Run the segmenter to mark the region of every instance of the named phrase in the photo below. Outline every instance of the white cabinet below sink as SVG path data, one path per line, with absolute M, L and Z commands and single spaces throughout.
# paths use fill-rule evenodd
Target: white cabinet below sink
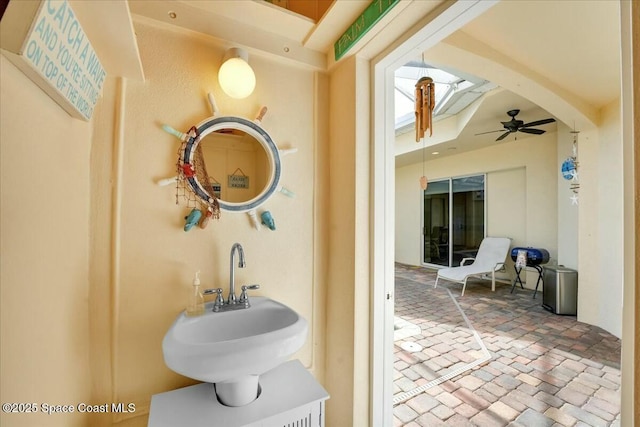
M 171 427 L 180 426 L 201 427 L 284 427 L 292 425 L 302 425 L 312 427 L 324 427 L 324 401 L 329 398 L 328 393 L 302 365 L 297 359 L 284 363 L 260 376 L 261 393 L 255 401 L 242 407 L 227 407 L 218 402 L 213 384 L 204 383 L 152 396 L 148 427 Z

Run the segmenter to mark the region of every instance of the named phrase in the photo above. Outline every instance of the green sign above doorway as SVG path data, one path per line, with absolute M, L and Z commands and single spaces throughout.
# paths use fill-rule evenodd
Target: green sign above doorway
M 354 22 L 350 26 L 334 44 L 334 52 L 336 61 L 346 54 L 346 52 L 358 42 L 371 28 L 397 4 L 401 0 L 373 0 L 372 2 Z

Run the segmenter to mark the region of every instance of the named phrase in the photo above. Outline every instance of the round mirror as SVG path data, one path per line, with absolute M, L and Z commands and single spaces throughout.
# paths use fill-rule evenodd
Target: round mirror
M 183 162 L 188 165 L 194 165 L 195 173 L 187 178 L 189 185 L 196 195 L 208 204 L 216 197 L 221 209 L 236 212 L 244 212 L 254 210 L 266 201 L 278 189 L 281 171 L 280 159 L 277 147 L 267 132 L 256 123 L 243 118 L 231 116 L 221 116 L 206 119 L 196 126 L 196 137 L 188 140 L 185 147 Z

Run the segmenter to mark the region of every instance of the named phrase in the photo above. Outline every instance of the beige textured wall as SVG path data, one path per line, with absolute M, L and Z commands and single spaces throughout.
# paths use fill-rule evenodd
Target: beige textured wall
M 90 401 L 89 328 L 88 292 L 89 222 L 89 159 L 91 147 L 91 124 L 73 119 L 20 71 L 0 55 L 0 157 L 2 174 L 0 196 L 0 242 L 2 255 L 0 259 L 0 377 L 2 402 L 37 403 L 39 412 L 35 414 L 0 413 L 0 424 L 4 426 L 85 426 L 86 417 L 83 413 L 43 415 L 41 404 L 72 405 Z
M 622 284 L 622 276 L 623 260 L 621 256 L 623 210 L 622 189 L 622 146 L 619 141 L 621 129 L 619 107 L 618 101 L 601 111 L 601 121 L 597 130 L 579 133 L 579 172 L 580 180 L 579 203 L 579 250 L 578 267 L 579 283 L 578 306 L 578 320 L 587 323 L 599 326 L 617 336 L 621 336 Z M 609 282 L 609 286 L 602 285 Z
M 352 418 L 354 393 L 353 375 L 354 369 L 354 311 L 355 291 L 353 286 L 355 274 L 355 243 L 353 239 L 355 232 L 355 175 L 355 122 L 354 118 L 355 92 L 342 89 L 353 85 L 355 77 L 355 58 L 349 58 L 337 67 L 330 76 L 330 97 L 333 102 L 330 114 L 330 141 L 329 188 L 331 188 L 330 201 L 329 273 L 327 291 L 327 370 L 326 374 L 327 388 L 332 397 L 327 403 L 327 425 L 336 425 Z
M 194 382 L 170 371 L 164 364 L 161 346 L 163 336 L 177 315 L 184 309 L 194 272 L 200 270 L 204 288 L 222 287 L 227 294 L 229 275 L 229 252 L 233 242 L 240 242 L 245 249 L 247 268 L 236 270 L 236 285 L 259 282 L 261 289 L 253 294 L 268 296 L 289 305 L 309 321 L 310 331 L 306 344 L 296 356 L 322 383 L 324 350 L 321 344 L 324 332 L 323 313 L 318 307 L 324 292 L 324 272 L 316 264 L 316 251 L 324 252 L 323 241 L 314 222 L 314 215 L 324 208 L 325 200 L 316 193 L 314 150 L 322 137 L 317 130 L 325 127 L 326 83 L 312 72 L 280 64 L 250 53 L 250 63 L 256 73 L 257 85 L 255 92 L 246 100 L 233 100 L 219 90 L 215 75 L 226 47 L 210 40 L 136 22 L 136 31 L 146 77 L 145 83 L 123 82 L 120 90 L 122 101 L 114 100 L 115 117 L 100 124 L 102 135 L 114 135 L 114 146 L 121 145 L 121 158 L 113 154 L 114 172 L 97 177 L 93 184 L 97 192 L 106 186 L 105 179 L 115 183 L 115 193 L 95 200 L 95 212 L 102 212 L 119 203 L 110 218 L 102 218 L 102 224 L 112 228 L 112 235 L 103 234 L 93 247 L 98 253 L 104 245 L 114 245 L 113 260 L 108 266 L 101 260 L 93 260 L 97 270 L 107 270 L 112 279 L 107 283 L 115 297 L 112 312 L 103 312 L 95 327 L 114 328 L 114 343 L 95 343 L 113 352 L 113 366 L 105 361 L 98 367 L 96 388 L 111 387 L 106 381 L 112 377 L 113 394 L 118 401 L 135 402 L 138 409 L 134 418 L 125 419 L 126 425 L 146 425 L 146 412 L 152 394 L 185 386 Z M 212 91 L 222 114 L 238 115 L 252 119 L 262 104 L 269 108 L 262 124 L 280 148 L 298 148 L 298 152 L 284 157 L 281 183 L 297 195 L 293 199 L 277 194 L 257 211 L 270 210 L 276 220 L 277 231 L 255 230 L 246 214 L 222 213 L 221 220 L 211 222 L 207 229 L 194 228 L 188 233 L 183 232 L 184 218 L 190 210 L 182 200 L 176 206 L 175 187 L 158 187 L 155 181 L 174 175 L 179 141 L 159 128 L 165 123 L 183 131 L 211 115 L 205 95 Z M 118 128 L 122 128 L 122 137 L 118 140 Z M 104 291 L 96 288 L 96 298 Z
M 369 211 L 369 141 L 368 120 L 360 119 L 369 115 L 367 62 L 351 56 L 333 70 L 330 77 L 330 96 L 332 108 L 330 112 L 329 183 L 330 190 L 329 208 L 329 266 L 326 313 L 327 318 L 326 375 L 326 385 L 331 397 L 327 404 L 327 425 L 369 426 L 369 362 L 370 358 L 369 333 Z M 362 99 L 362 103 L 355 103 L 356 99 Z
M 617 99 L 601 110 L 601 123 L 599 135 L 598 154 L 599 163 L 598 174 L 598 200 L 599 210 L 598 214 L 599 238 L 599 243 L 597 248 L 600 268 L 597 284 L 599 291 L 598 301 L 600 301 L 596 324 L 620 338 L 622 334 L 622 321 L 623 287 L 619 285 L 610 287 L 601 285 L 607 283 L 622 284 L 624 267 L 623 248 L 624 237 L 623 232 L 623 183 L 621 131 L 620 99 Z M 615 317 L 610 315 L 616 313 Z

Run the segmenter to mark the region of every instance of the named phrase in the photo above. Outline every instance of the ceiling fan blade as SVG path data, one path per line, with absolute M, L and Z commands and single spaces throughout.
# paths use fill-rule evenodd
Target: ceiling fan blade
M 500 132 L 504 132 L 504 131 L 502 128 L 501 130 L 497 130 L 485 132 L 474 134 L 476 136 L 486 134 Z
M 503 139 L 511 133 L 512 132 L 508 131 L 506 132 L 502 135 L 497 138 L 496 141 L 499 141 Z
M 547 118 L 549 119 L 545 119 L 532 122 L 528 123 L 522 125 L 522 127 L 528 127 L 539 126 L 545 124 L 551 123 L 556 121 L 556 120 L 552 118 Z
M 526 128 L 522 128 L 518 130 L 521 132 L 526 133 L 539 135 L 545 133 L 546 131 L 540 129 Z

